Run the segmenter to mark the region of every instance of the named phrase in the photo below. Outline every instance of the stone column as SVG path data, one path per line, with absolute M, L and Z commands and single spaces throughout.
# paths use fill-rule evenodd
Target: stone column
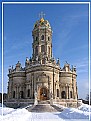
M 33 80 L 31 75 L 31 99 L 33 96 L 32 97 L 33 91 L 32 85 L 33 83 L 32 82 Z
M 68 85 L 66 85 L 65 87 L 66 91 L 65 89 L 66 93 L 66 99 L 68 99 Z
M 73 88 L 73 98 L 76 99 L 77 99 L 76 86 L 76 75 L 72 75 L 73 77 L 72 76 Z
M 27 98 L 27 85 L 26 83 L 25 94 L 25 98 Z
M 34 97 L 34 83 L 35 85 L 34 77 L 34 73 L 33 76 L 33 99 Z
M 62 95 L 63 87 L 63 86 L 61 86 L 61 93 Z M 61 98 L 62 100 L 62 96 L 61 94 Z
M 68 84 L 68 99 L 70 99 L 70 86 Z
M 26 96 L 28 99 L 28 94 L 29 84 L 27 84 L 26 92 Z
M 34 75 L 32 75 L 32 98 L 34 98 Z
M 21 92 L 20 94 L 21 89 L 21 85 L 20 84 L 19 93 L 19 97 L 21 100 Z
M 48 58 L 48 52 L 49 54 L 48 49 L 48 44 L 47 46 L 47 52 L 46 50 L 47 54 L 46 52 L 47 56 Z
M 19 86 L 17 86 L 17 99 L 19 99 Z
M 13 98 L 12 88 L 11 84 L 9 87 L 9 91 L 8 96 L 9 94 L 9 99 Z
M 35 98 L 34 105 L 37 105 L 38 103 L 37 98 L 37 94 L 36 90 L 34 94 Z
M 15 85 L 15 97 L 17 100 L 17 87 Z
M 57 86 L 55 82 L 54 85 L 55 83 L 54 94 L 54 98 L 58 97 L 57 96 L 57 90 L 56 86 Z
M 41 45 L 40 44 L 38 49 L 40 54 L 41 50 Z
M 50 99 L 50 84 L 49 75 L 48 77 L 48 92 L 47 96 L 48 94 L 47 98 Z
M 69 100 L 71 97 L 70 96 L 71 86 L 69 86 Z
M 32 80 L 33 82 L 32 77 L 31 75 L 31 99 L 33 96 L 32 97 L 33 92 L 33 88 L 32 87 L 33 83 Z
M 26 95 L 27 92 L 26 87 L 26 86 L 24 86 L 24 98 L 28 97 Z
M 35 56 L 35 45 L 33 48 L 34 52 L 33 50 Z
M 61 100 L 61 91 L 62 93 L 61 89 L 61 85 L 59 85 L 59 97 Z

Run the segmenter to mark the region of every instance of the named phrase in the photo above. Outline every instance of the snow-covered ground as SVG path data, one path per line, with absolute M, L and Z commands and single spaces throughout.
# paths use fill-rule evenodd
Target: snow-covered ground
M 50 113 L 48 112 L 42 113 L 28 112 L 25 108 L 21 109 L 16 109 L 4 107 L 3 110 L 3 121 L 75 121 L 73 120 L 80 121 L 88 121 L 89 119 L 89 113 L 91 117 L 91 106 L 84 104 L 83 104 L 78 108 L 66 108 L 62 107 L 65 109 L 61 112 L 54 112 Z M 0 121 L 1 121 L 2 117 L 2 109 L 0 106 Z M 90 108 L 90 113 L 89 111 Z

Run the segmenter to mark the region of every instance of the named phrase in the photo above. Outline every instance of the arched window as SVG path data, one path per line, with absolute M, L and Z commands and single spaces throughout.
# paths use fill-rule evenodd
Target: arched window
M 63 99 L 66 99 L 66 95 L 65 91 L 62 91 L 61 96 Z
M 70 98 L 72 98 L 72 91 L 70 91 Z
M 13 98 L 15 98 L 15 91 L 13 91 Z
M 42 35 L 41 38 L 41 40 L 44 40 L 44 35 Z
M 30 89 L 28 89 L 27 92 L 27 97 L 30 97 Z
M 57 97 L 59 97 L 59 89 L 57 89 Z
M 41 52 L 45 52 L 45 46 L 43 45 L 41 45 Z
M 37 36 L 35 40 L 38 41 L 38 37 Z
M 48 42 L 50 39 L 50 37 L 48 37 Z

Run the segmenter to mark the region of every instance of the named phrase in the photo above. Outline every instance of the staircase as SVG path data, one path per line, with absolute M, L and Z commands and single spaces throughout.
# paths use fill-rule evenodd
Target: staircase
M 38 105 L 33 105 L 32 107 L 28 107 L 27 110 L 30 112 L 38 112 L 36 113 L 40 112 L 38 113 L 43 112 L 59 112 L 63 111 L 63 109 L 58 107 L 59 106 L 51 105 L 50 106 L 50 102 L 46 100 L 47 101 L 40 101 L 39 100 Z
M 62 112 L 63 110 L 63 108 L 61 108 L 55 105 L 50 105 L 58 111 L 58 112 Z
M 51 104 L 39 104 L 37 105 L 33 108 L 29 110 L 28 108 L 28 111 L 33 112 L 54 112 L 58 111 L 51 106 L 49 105 Z
M 45 100 L 43 101 L 39 101 L 38 104 L 50 104 L 50 101 L 49 100 Z

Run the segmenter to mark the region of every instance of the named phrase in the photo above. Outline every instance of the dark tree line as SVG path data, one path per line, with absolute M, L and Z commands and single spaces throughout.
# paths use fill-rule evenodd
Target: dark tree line
M 90 92 L 90 96 L 88 93 L 85 100 L 81 100 L 84 102 L 82 103 L 89 104 L 91 105 L 91 90 Z M 90 97 L 90 101 L 89 99 Z
M 90 96 L 88 93 L 86 99 L 91 106 L 91 90 L 90 92 Z M 90 98 L 90 103 L 89 101 Z

